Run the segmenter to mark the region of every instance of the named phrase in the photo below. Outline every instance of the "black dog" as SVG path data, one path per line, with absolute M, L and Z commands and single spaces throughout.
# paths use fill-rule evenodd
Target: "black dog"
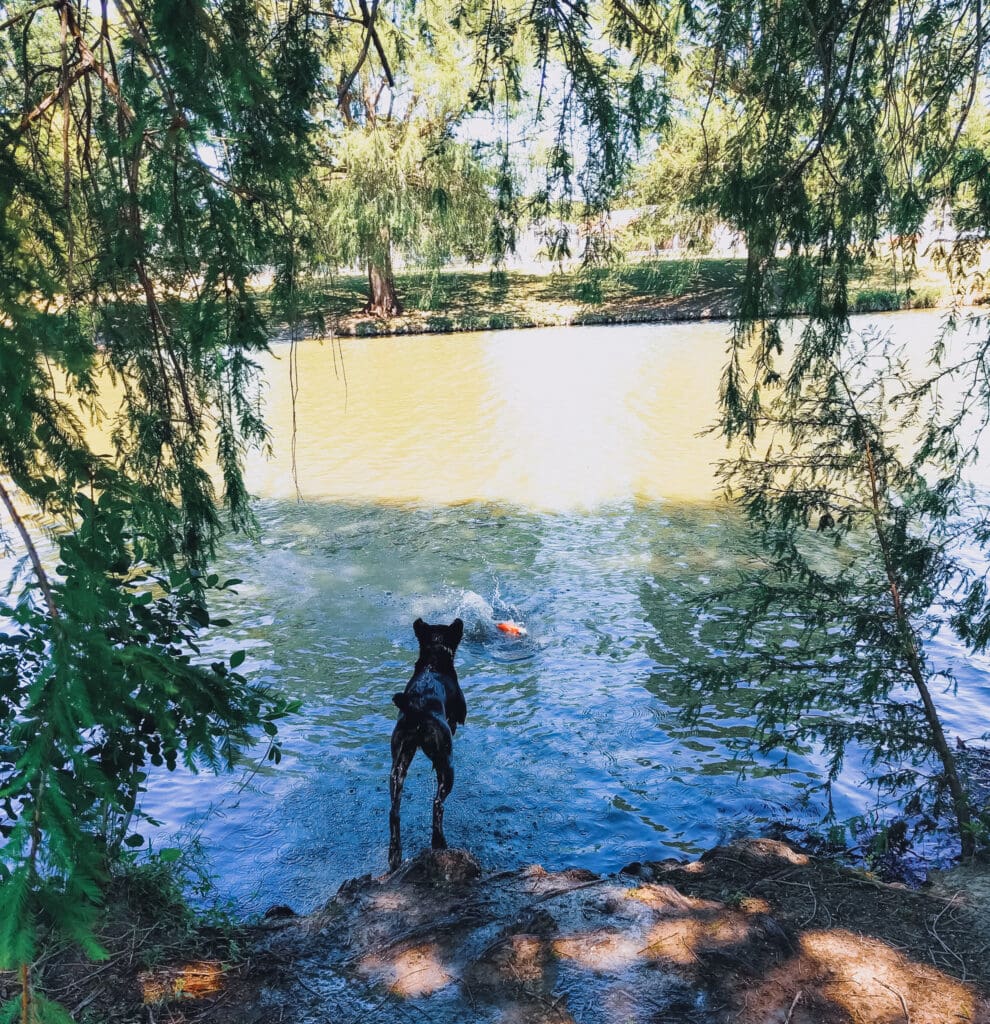
M 392 699 L 401 712 L 391 738 L 392 767 L 390 778 L 390 827 L 389 870 L 395 870 L 401 862 L 400 808 L 402 791 L 410 763 L 420 747 L 433 764 L 437 777 L 437 789 L 433 804 L 432 849 L 445 849 L 447 845 L 443 833 L 444 801 L 453 788 L 454 774 L 451 763 L 452 741 L 457 725 L 465 722 L 466 704 L 453 663 L 454 653 L 463 636 L 463 621 L 459 617 L 449 626 L 428 624 L 419 618 L 412 625 L 421 648 L 414 672 L 403 693 L 396 693 Z

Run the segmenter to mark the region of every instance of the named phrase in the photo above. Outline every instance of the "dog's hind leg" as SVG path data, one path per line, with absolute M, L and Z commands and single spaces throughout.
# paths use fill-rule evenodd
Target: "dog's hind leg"
M 392 767 L 390 775 L 390 819 L 389 871 L 394 871 L 401 865 L 402 856 L 400 813 L 402 792 L 408 770 L 417 748 L 415 741 L 411 737 L 400 734 L 397 729 L 392 735 Z
M 434 850 L 446 849 L 447 845 L 443 831 L 444 801 L 453 788 L 454 778 L 454 770 L 448 758 L 441 761 L 434 762 L 437 778 L 437 787 L 433 805 L 432 840 L 431 845 Z

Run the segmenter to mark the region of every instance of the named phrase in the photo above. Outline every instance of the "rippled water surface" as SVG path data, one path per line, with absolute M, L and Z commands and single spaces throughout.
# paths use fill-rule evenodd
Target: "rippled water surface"
M 678 724 L 671 687 L 691 623 L 690 596 L 728 578 L 744 554 L 744 536 L 728 511 L 715 502 L 712 463 L 724 453 L 718 440 L 698 433 L 714 419 L 714 396 L 728 333 L 724 324 L 503 332 L 422 338 L 345 340 L 339 350 L 312 340 L 299 345 L 294 478 L 288 347 L 278 347 L 266 367 L 275 457 L 252 459 L 248 482 L 259 497 L 260 540 L 230 538 L 223 553 L 224 569 L 245 581 L 223 612 L 235 622 L 214 644 L 248 650 L 247 671 L 303 700 L 303 712 L 283 727 L 285 759 L 277 770 L 246 765 L 233 777 L 162 775 L 154 780 L 144 808 L 164 823 L 156 842 L 177 830 L 200 835 L 221 889 L 247 911 L 283 901 L 304 910 L 327 898 L 345 878 L 386 869 L 388 739 L 396 714 L 389 697 L 404 686 L 416 657 L 412 620 L 467 622 L 458 662 L 469 718 L 455 740 L 456 785 L 445 815 L 449 842 L 472 849 L 490 870 L 531 862 L 614 870 L 632 860 L 693 853 L 733 832 L 755 832 L 774 820 L 817 820 L 822 807 L 801 797 L 817 766 L 797 758 L 782 775 L 769 775 L 742 752 L 748 722 L 729 701 L 688 730 Z M 960 695 L 944 702 L 950 733 L 975 736 L 989 725 L 987 662 L 965 660 L 945 641 L 937 654 L 957 667 Z M 410 774 L 402 815 L 407 854 L 428 843 L 432 774 L 421 756 Z M 855 758 L 835 792 L 839 815 L 863 809 Z M 914 314 L 880 321 L 897 332 L 924 339 L 938 327 L 935 316 Z M 512 640 L 494 629 L 506 617 L 525 623 L 528 636 Z

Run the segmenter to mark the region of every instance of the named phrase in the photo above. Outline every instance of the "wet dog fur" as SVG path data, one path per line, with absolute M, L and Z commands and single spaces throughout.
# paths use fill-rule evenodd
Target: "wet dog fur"
M 391 737 L 392 768 L 390 775 L 390 825 L 389 870 L 398 869 L 402 859 L 400 816 L 401 796 L 408 769 L 418 749 L 422 749 L 433 765 L 437 778 L 437 787 L 433 804 L 432 849 L 447 849 L 443 828 L 444 801 L 453 788 L 452 739 L 458 725 L 465 722 L 466 704 L 453 663 L 454 655 L 463 635 L 463 621 L 459 618 L 449 625 L 431 625 L 418 618 L 412 625 L 421 649 L 413 673 L 404 691 L 393 696 L 392 701 L 399 709 L 399 717 Z

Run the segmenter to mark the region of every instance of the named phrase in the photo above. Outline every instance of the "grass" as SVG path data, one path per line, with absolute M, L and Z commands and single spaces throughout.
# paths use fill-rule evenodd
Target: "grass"
M 744 258 L 697 258 L 693 259 L 652 259 L 583 271 L 579 269 L 544 273 L 513 271 L 494 273 L 481 269 L 412 270 L 397 274 L 397 289 L 407 310 L 403 316 L 381 321 L 360 312 L 366 299 L 364 275 L 341 275 L 308 285 L 304 304 L 314 333 L 331 327 L 337 334 L 366 336 L 413 333 L 440 333 L 575 324 L 679 321 L 731 318 L 745 270 Z M 910 282 L 888 259 L 863 267 L 854 282 L 851 299 L 855 313 L 933 307 L 945 303 L 950 293 L 946 277 L 931 266 L 922 266 Z

